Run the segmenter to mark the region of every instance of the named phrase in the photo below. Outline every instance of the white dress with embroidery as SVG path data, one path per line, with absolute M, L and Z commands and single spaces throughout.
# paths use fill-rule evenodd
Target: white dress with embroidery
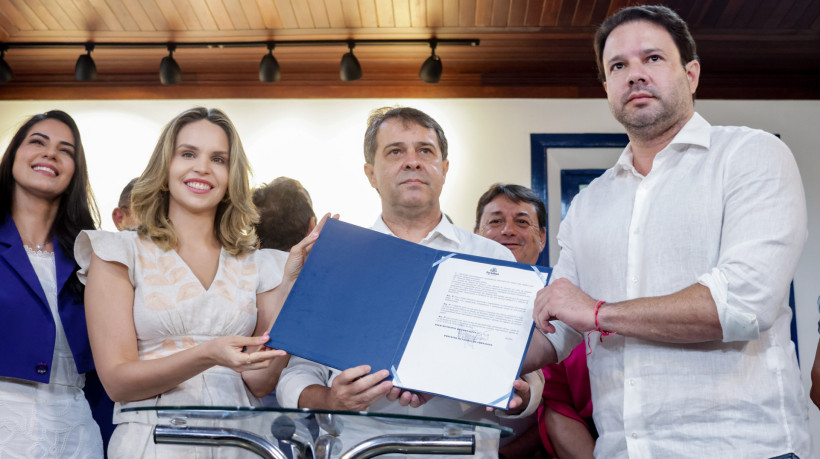
M 27 247 L 26 251 L 46 296 L 56 327 L 55 348 L 52 361 L 50 379 L 48 384 L 9 378 L 0 378 L 0 458 L 103 458 L 102 440 L 99 428 L 92 416 L 90 408 L 83 391 L 86 376 L 79 374 L 58 312 L 58 296 L 54 252 L 34 251 Z
M 80 265 L 79 278 L 85 283 L 92 252 L 102 260 L 120 263 L 127 267 L 130 280 L 134 288 L 133 316 L 140 359 L 146 360 L 164 357 L 220 336 L 237 335 L 251 336 L 256 326 L 256 295 L 272 289 L 280 283 L 287 253 L 270 250 L 259 250 L 237 257 L 221 249 L 217 273 L 207 291 L 175 250 L 163 251 L 148 239 L 139 237 L 136 232 L 82 231 L 75 244 L 75 257 Z M 157 422 L 153 412 L 121 413 L 122 408 L 145 406 L 184 406 L 188 405 L 239 406 L 259 405 L 259 400 L 250 393 L 239 373 L 225 367 L 215 366 L 160 395 L 146 400 L 116 403 L 113 421 L 117 426 L 108 447 L 109 457 L 230 457 L 243 456 L 242 452 L 234 448 L 195 448 L 187 446 L 154 445 L 151 427 Z

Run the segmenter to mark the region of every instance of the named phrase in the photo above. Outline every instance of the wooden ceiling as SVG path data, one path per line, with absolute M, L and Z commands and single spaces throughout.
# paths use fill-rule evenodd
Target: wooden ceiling
M 0 45 L 11 45 L 4 58 L 14 71 L 14 81 L 0 85 L 0 99 L 208 98 L 213 97 L 564 97 L 569 98 L 604 97 L 597 79 L 591 43 L 596 26 L 608 15 L 624 6 L 646 2 L 626 0 L 0 0 Z M 698 98 L 753 99 L 820 99 L 820 0 L 671 0 L 662 2 L 677 11 L 688 22 L 698 45 L 703 69 Z M 339 81 L 339 63 L 346 46 L 277 47 L 274 53 L 281 67 L 282 81 L 262 84 L 258 79 L 258 65 L 266 50 L 264 46 L 247 48 L 181 48 L 173 55 L 183 70 L 183 82 L 175 86 L 161 86 L 158 77 L 159 61 L 168 53 L 163 49 L 96 49 L 92 55 L 99 73 L 95 82 L 74 81 L 74 65 L 83 48 L 14 49 L 14 43 L 31 42 L 237 42 L 277 40 L 424 39 L 435 38 L 480 39 L 480 46 L 438 46 L 445 70 L 438 84 L 423 83 L 418 77 L 419 68 L 431 51 L 426 45 L 356 46 L 355 53 L 363 68 L 364 78 L 353 82 Z

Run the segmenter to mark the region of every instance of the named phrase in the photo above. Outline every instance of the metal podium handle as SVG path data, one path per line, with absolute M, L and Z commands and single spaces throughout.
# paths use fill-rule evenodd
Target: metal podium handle
M 320 428 L 327 432 L 330 435 L 338 437 L 343 432 L 343 421 L 339 416 L 331 413 L 316 413 L 315 418 Z
M 278 416 L 271 425 L 270 430 L 272 435 L 279 441 L 280 449 L 286 451 L 290 450 L 290 456 L 297 459 L 309 457 L 314 457 L 313 450 L 314 449 L 312 436 L 307 426 L 299 422 L 296 422 L 291 418 L 287 416 Z
M 342 455 L 339 459 L 365 459 L 380 455 L 393 453 L 414 454 L 436 454 L 471 455 L 475 453 L 475 438 L 471 435 L 450 437 L 435 435 L 411 435 L 386 435 L 377 437 L 361 442 Z
M 314 459 L 329 459 L 334 456 L 338 456 L 341 451 L 341 442 L 337 437 L 327 434 L 323 434 L 316 439 L 314 450 Z
M 157 425 L 154 429 L 154 441 L 158 444 L 171 444 L 205 446 L 220 446 L 237 447 L 251 451 L 266 459 L 287 459 L 283 452 L 263 437 L 240 429 L 200 427 L 180 427 L 165 425 Z

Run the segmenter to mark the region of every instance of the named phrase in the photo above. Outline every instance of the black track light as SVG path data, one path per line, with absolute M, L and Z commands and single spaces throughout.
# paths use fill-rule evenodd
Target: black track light
M 348 44 L 349 52 L 343 55 L 340 65 L 340 77 L 342 81 L 354 81 L 360 79 L 362 76 L 362 69 L 357 59 L 352 52 L 355 45 L 351 40 Z
M 0 84 L 7 83 L 15 78 L 10 66 L 5 60 L 5 52 L 12 49 L 34 49 L 57 48 L 76 49 L 84 46 L 87 52 L 78 57 L 75 67 L 75 80 L 87 82 L 97 79 L 96 65 L 92 56 L 92 52 L 101 48 L 116 49 L 166 49 L 169 54 L 160 61 L 159 78 L 162 85 L 174 85 L 182 82 L 182 70 L 173 55 L 177 48 L 197 49 L 202 48 L 260 48 L 267 47 L 268 52 L 259 63 L 259 81 L 264 82 L 276 82 L 281 80 L 281 70 L 273 52 L 274 48 L 304 46 L 347 46 L 349 51 L 343 55 L 340 64 L 340 80 L 345 81 L 353 81 L 363 78 L 362 68 L 353 50 L 356 46 L 385 45 L 428 45 L 432 50 L 431 56 L 424 62 L 419 72 L 420 79 L 428 83 L 439 83 L 442 73 L 442 63 L 440 57 L 436 55 L 436 45 L 449 46 L 479 46 L 479 39 L 452 39 L 431 37 L 423 39 L 335 39 L 329 40 L 237 41 L 187 42 L 178 43 L 162 41 L 154 42 L 17 42 L 0 42 Z
M 75 65 L 75 79 L 78 81 L 94 81 L 97 77 L 97 71 L 95 63 L 90 53 L 94 50 L 94 44 L 87 44 L 85 48 L 87 53 L 79 56 Z
M 271 42 L 268 45 L 268 54 L 263 57 L 259 66 L 259 80 L 262 82 L 276 82 L 281 80 L 281 73 L 279 65 L 272 53 L 274 46 Z
M 182 72 L 180 67 L 174 59 L 173 54 L 176 48 L 176 46 L 170 43 L 167 47 L 169 55 L 163 58 L 160 65 L 159 76 L 162 85 L 174 85 L 179 83 L 182 78 Z
M 440 57 L 435 54 L 437 42 L 434 40 L 429 43 L 433 54 L 422 64 L 419 74 L 421 80 L 427 83 L 439 83 L 443 69 L 442 63 Z
M 14 78 L 13 73 L 11 68 L 5 60 L 4 57 L 6 49 L 2 48 L 0 51 L 0 84 L 9 82 Z

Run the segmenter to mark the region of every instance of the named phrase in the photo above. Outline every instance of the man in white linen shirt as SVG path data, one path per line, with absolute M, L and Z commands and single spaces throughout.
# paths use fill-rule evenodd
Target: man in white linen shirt
M 373 188 L 377 190 L 382 200 L 382 213 L 371 229 L 436 249 L 514 261 L 512 253 L 502 245 L 454 226 L 441 211 L 439 199 L 449 166 L 447 155 L 447 141 L 441 126 L 427 114 L 409 107 L 395 107 L 376 110 L 370 116 L 364 142 L 365 160 L 364 171 Z M 285 407 L 345 410 L 368 410 L 373 412 L 405 414 L 476 421 L 497 422 L 496 414 L 487 411 L 485 407 L 441 397 L 429 397 L 393 388 L 391 382 L 385 380 L 389 375 L 388 369 L 372 369 L 366 365 L 339 371 L 294 356 L 281 376 L 277 391 L 278 402 Z M 390 433 L 409 433 L 408 427 L 396 426 L 393 430 L 367 419 L 345 418 L 341 436 L 343 452 L 369 437 Z M 521 416 L 531 413 L 537 408 L 543 388 L 543 374 L 535 371 L 515 383 L 520 395 L 511 407 L 521 409 L 522 400 L 528 404 Z M 497 457 L 498 435 L 492 431 L 478 432 L 476 457 Z M 530 397 L 530 388 L 535 396 Z
M 630 142 L 615 165 L 577 195 L 558 233 L 561 252 L 549 286 L 539 292 L 535 306 L 535 324 L 547 334 L 534 337 L 526 362 L 537 367 L 565 357 L 586 335 L 595 424 L 599 433 L 594 456 L 610 458 L 713 457 L 811 457 L 807 404 L 790 336 L 789 286 L 807 235 L 805 198 L 798 169 L 789 149 L 773 135 L 749 128 L 712 126 L 694 111 L 694 96 L 701 68 L 686 24 L 670 9 L 660 6 L 623 8 L 601 25 L 594 40 L 598 66 L 613 116 L 626 127 Z

